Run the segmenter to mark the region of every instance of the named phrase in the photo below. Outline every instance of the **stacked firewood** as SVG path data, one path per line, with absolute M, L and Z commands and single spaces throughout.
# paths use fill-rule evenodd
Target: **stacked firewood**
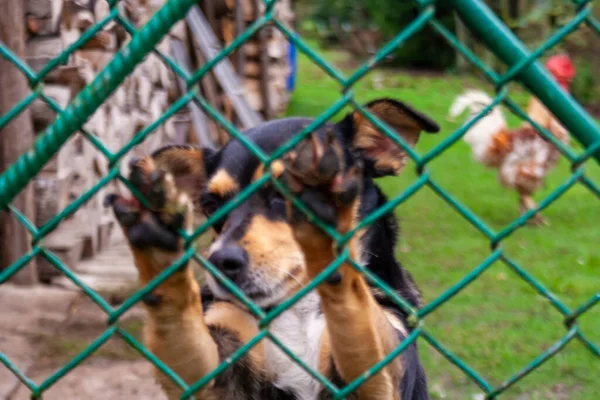
M 104 66 L 111 61 L 117 51 L 131 39 L 123 26 L 113 20 L 105 23 L 95 35 L 80 46 L 76 45 L 84 33 L 106 18 L 111 11 L 106 0 L 25 0 L 27 33 L 26 48 L 26 62 L 36 72 L 44 71 L 44 66 L 75 44 L 78 48 L 44 77 L 43 93 L 63 110 L 84 86 L 90 83 Z M 114 154 L 143 129 L 161 116 L 179 95 L 175 76 L 155 54 L 150 54 L 84 125 L 85 132 L 95 136 Z M 109 172 L 107 159 L 79 132 L 67 142 L 34 180 L 37 225 L 41 226 L 90 189 Z M 108 239 L 114 224 L 111 214 L 102 205 L 103 196 L 114 189 L 114 182 L 99 191 L 45 239 L 45 245 L 70 266 L 75 267 L 81 258 L 90 257 L 108 245 Z M 163 144 L 177 141 L 179 116 L 157 127 L 145 141 L 122 159 L 121 165 L 126 167 L 129 156 L 147 153 Z M 138 27 L 149 19 L 163 1 L 126 0 L 118 3 L 119 13 Z M 35 131 L 40 132 L 55 120 L 57 113 L 42 99 L 37 99 L 32 106 L 32 115 Z M 186 41 L 185 23 L 180 21 L 157 47 L 169 55 L 171 37 Z M 54 274 L 45 260 L 40 260 L 40 278 L 46 280 Z
M 278 115 L 285 111 L 289 98 L 289 94 L 287 90 L 287 82 L 290 72 L 288 55 L 289 49 L 289 41 L 280 31 L 271 26 L 267 26 L 241 46 L 241 55 L 234 53 L 230 58 L 242 80 L 246 98 L 253 109 L 262 113 L 268 118 Z M 223 45 L 227 46 L 245 29 L 258 19 L 264 15 L 265 7 L 263 0 L 204 0 L 203 9 Z M 294 25 L 294 16 L 290 0 L 280 0 L 275 4 L 274 14 L 278 21 L 289 27 Z M 213 3 L 211 8 L 207 2 Z
M 98 109 L 79 132 L 70 139 L 34 180 L 37 226 L 42 226 L 98 183 L 109 171 L 108 159 L 84 136 L 93 135 L 114 154 L 141 131 L 160 118 L 187 87 L 156 53 L 151 53 L 136 67 L 134 71 Z M 65 108 L 81 89 L 91 82 L 131 37 L 125 26 L 115 19 L 110 18 L 111 10 L 107 0 L 24 0 L 26 12 L 26 62 L 36 72 L 46 71 L 47 65 L 69 49 L 74 49 L 43 76 L 43 94 L 61 109 Z M 230 74 L 207 74 L 199 87 L 203 96 L 232 122 L 242 128 L 247 128 L 265 118 L 270 118 L 284 111 L 288 101 L 286 86 L 289 73 L 288 42 L 278 30 L 269 27 L 242 47 L 244 63 L 235 63 L 239 54 L 234 54 L 227 60 L 235 67 Z M 111 183 L 103 187 L 45 239 L 45 245 L 70 266 L 76 266 L 80 258 L 92 256 L 106 246 L 114 221 L 112 215 L 101 205 L 106 192 L 123 189 L 121 184 Z M 147 154 L 165 144 L 194 142 L 203 146 L 209 137 L 213 146 L 222 145 L 227 139 L 225 132 L 206 117 L 201 110 L 190 106 L 156 127 L 148 137 L 119 161 L 124 175 L 129 157 Z M 210 24 L 218 45 L 226 46 L 237 36 L 236 26 L 245 28 L 264 13 L 263 1 L 248 0 L 205 1 L 199 5 L 214 4 Z M 176 52 L 188 62 L 188 73 L 213 57 L 202 52 L 187 19 L 175 25 L 156 48 L 164 55 L 173 58 Z M 122 0 L 117 2 L 118 15 L 136 28 L 143 26 L 166 0 Z M 35 131 L 41 132 L 56 119 L 57 113 L 42 97 L 32 104 L 32 115 Z M 279 1 L 275 11 L 278 19 L 287 24 L 291 21 L 290 0 Z M 45 280 L 44 271 L 55 271 L 41 259 L 40 277 Z M 91 38 L 82 41 L 82 36 L 97 28 L 102 24 Z M 236 1 L 241 5 L 236 21 Z M 234 80 L 242 84 L 231 85 Z

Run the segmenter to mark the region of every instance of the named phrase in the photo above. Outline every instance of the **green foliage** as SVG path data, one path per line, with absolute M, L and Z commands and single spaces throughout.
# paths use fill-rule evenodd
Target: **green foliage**
M 322 38 L 332 41 L 337 45 L 344 45 L 341 40 L 328 32 L 335 32 L 339 27 L 343 28 L 365 29 L 374 28 L 380 32 L 384 41 L 388 41 L 416 18 L 418 14 L 418 9 L 412 2 L 391 0 L 374 0 L 358 5 L 354 0 L 331 0 L 317 1 L 313 0 L 313 12 L 311 17 L 320 29 Z M 454 66 L 455 52 L 431 27 L 427 26 L 411 38 L 393 54 L 389 61 L 392 65 L 416 68 L 443 70 Z M 448 3 L 440 2 L 436 7 L 438 19 L 453 32 L 455 23 L 452 8 Z
M 435 69 L 439 70 L 448 68 L 454 65 L 455 53 L 442 37 L 435 32 L 431 27 L 427 26 L 407 41 L 394 55 L 392 63 L 396 65 L 414 68 Z M 418 9 L 410 2 L 402 2 L 391 0 L 375 0 L 365 3 L 372 21 L 381 31 L 387 41 L 393 37 L 417 17 Z M 436 17 L 453 32 L 455 25 L 453 11 L 448 2 L 439 2 L 436 6 Z
M 561 315 L 502 263 L 496 263 L 463 292 L 437 312 L 427 317 L 425 323 L 440 341 L 496 385 L 533 359 L 564 333 Z M 575 307 L 599 289 L 600 281 L 597 239 L 600 234 L 600 225 L 589 215 L 600 215 L 600 202 L 583 187 L 575 186 L 543 212 L 553 224 L 549 227 L 523 228 L 504 242 L 506 252 L 569 306 Z M 416 279 L 427 303 L 456 283 L 489 253 L 489 245 L 480 234 L 434 193 L 426 189 L 396 209 L 402 232 L 397 252 L 398 258 Z M 492 92 L 494 88 L 475 78 L 451 75 L 421 76 L 389 69 L 372 71 L 383 77 L 382 88 L 374 88 L 369 77 L 359 82 L 354 90 L 360 103 L 381 97 L 398 98 L 424 111 L 441 125 L 441 134 L 425 135 L 415 149 L 420 154 L 428 152 L 461 125 L 462 120 L 451 122 L 446 119 L 448 109 L 455 97 L 467 87 L 476 87 Z M 497 230 L 503 227 L 519 214 L 517 194 L 499 185 L 496 169 L 488 169 L 474 161 L 467 145 L 461 141 L 428 166 L 433 177 L 456 198 Z M 580 343 L 572 342 L 562 352 L 500 397 L 507 400 L 596 400 L 600 391 L 600 364 Z M 298 85 L 287 115 L 317 116 L 339 98 L 339 86 L 305 57 L 300 56 Z M 419 349 L 428 377 L 432 399 L 477 399 L 478 387 L 424 342 L 420 340 Z M 415 180 L 414 164 L 410 163 L 400 176 L 380 179 L 378 183 L 389 196 L 396 196 Z M 544 198 L 571 174 L 568 163 L 563 160 L 548 176 L 546 187 L 537 194 L 537 200 Z M 600 308 L 596 307 L 579 320 L 583 330 L 597 343 L 600 339 Z M 321 53 L 340 67 L 348 64 L 348 57 L 339 51 Z M 530 96 L 516 86 L 511 89 L 511 97 L 523 108 Z M 600 180 L 600 167 L 591 159 L 586 164 L 587 173 L 595 183 Z M 516 127 L 521 121 L 506 112 L 509 126 Z
M 598 97 L 600 96 L 600 79 L 598 79 L 591 61 L 581 58 L 577 60 L 576 65 L 577 74 L 572 85 L 572 92 L 574 97 L 581 103 L 585 105 L 590 105 L 598 101 Z

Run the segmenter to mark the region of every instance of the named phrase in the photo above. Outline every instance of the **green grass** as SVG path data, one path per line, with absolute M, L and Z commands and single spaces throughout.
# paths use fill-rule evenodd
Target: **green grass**
M 472 284 L 425 319 L 425 327 L 444 345 L 495 386 L 512 376 L 566 333 L 561 316 L 550 304 L 502 263 L 496 263 Z M 505 252 L 570 307 L 576 307 L 600 290 L 600 241 L 600 200 L 581 185 L 577 185 L 543 212 L 552 226 L 539 228 L 525 227 L 504 241 Z M 396 209 L 403 230 L 397 256 L 413 274 L 423 293 L 427 304 L 462 278 L 491 253 L 487 239 L 432 191 L 426 188 Z M 500 187 L 495 170 L 487 169 L 473 160 L 469 148 L 462 140 L 428 165 L 434 180 L 497 232 L 518 216 L 517 193 Z M 441 134 L 423 136 L 416 150 L 422 155 L 461 125 L 446 120 L 447 111 L 455 96 L 468 86 L 490 89 L 477 79 L 452 76 L 417 76 L 397 71 L 379 70 L 370 74 L 354 87 L 356 99 L 363 101 L 389 96 L 409 103 L 437 120 L 442 128 Z M 501 399 L 596 399 L 600 390 L 600 362 L 575 339 L 564 350 L 503 394 Z M 300 57 L 297 86 L 287 115 L 317 116 L 340 97 L 341 87 L 305 57 Z M 421 339 L 420 352 L 428 375 L 433 398 L 472 399 L 480 390 L 473 382 Z M 391 198 L 415 180 L 414 165 L 409 165 L 401 176 L 381 179 L 379 183 Z M 535 196 L 538 202 L 570 176 L 570 165 L 563 159 L 548 177 L 546 187 Z M 580 318 L 580 326 L 596 344 L 600 345 L 600 305 Z M 347 73 L 352 62 L 344 54 L 329 51 L 320 53 Z M 595 183 L 600 183 L 600 168 L 592 160 L 585 165 L 587 173 Z M 522 107 L 526 105 L 528 95 L 515 86 L 511 91 L 512 96 Z M 379 74 L 383 80 L 383 89 L 374 89 L 372 74 Z M 509 118 L 512 127 L 518 125 L 516 118 Z

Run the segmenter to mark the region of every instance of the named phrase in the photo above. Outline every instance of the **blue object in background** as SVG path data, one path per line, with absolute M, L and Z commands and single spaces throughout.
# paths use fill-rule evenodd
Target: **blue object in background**
M 295 87 L 295 81 L 297 70 L 296 47 L 292 42 L 288 42 L 289 46 L 288 57 L 288 61 L 290 68 L 290 73 L 288 77 L 287 84 L 287 92 L 293 92 Z

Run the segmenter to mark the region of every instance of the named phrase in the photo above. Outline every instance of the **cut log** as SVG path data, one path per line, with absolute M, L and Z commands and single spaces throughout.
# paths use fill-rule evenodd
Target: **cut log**
M 259 63 L 255 61 L 249 60 L 248 60 L 244 63 L 243 68 L 243 76 L 247 78 L 259 78 L 261 75 L 261 68 Z
M 145 76 L 149 79 L 151 84 L 158 84 L 160 81 L 160 69 L 163 64 L 156 54 L 151 53 L 147 56 L 141 64 L 137 68 L 141 74 Z
M 38 132 L 44 129 L 55 120 L 57 115 L 55 111 L 49 107 L 44 100 L 36 99 L 31 105 L 32 117 L 35 131 Z M 71 91 L 69 87 L 56 85 L 45 85 L 44 92 L 47 96 L 54 100 L 61 109 L 64 109 L 68 104 L 71 98 Z
M 214 76 L 214 72 L 212 70 L 207 72 L 201 80 L 202 89 L 203 95 L 207 98 L 209 103 L 215 107 L 220 107 L 217 87 L 216 80 Z M 194 40 L 192 44 L 196 61 L 196 67 L 199 68 L 205 64 L 206 64 L 206 59 L 199 45 Z
M 232 122 L 234 117 L 234 109 L 233 105 L 231 101 L 228 97 L 224 96 L 222 100 L 223 108 L 223 113 L 227 121 Z
M 95 75 L 96 73 L 101 70 L 111 61 L 114 56 L 113 52 L 95 49 L 86 49 L 75 52 L 76 65 L 84 64 L 88 63 Z M 85 76 L 86 80 L 90 77 Z
M 265 117 L 268 121 L 273 118 L 274 114 L 272 105 L 274 100 L 269 87 L 269 61 L 268 54 L 264 52 L 261 52 L 260 59 L 260 75 L 261 93 L 263 106 L 262 109 Z M 258 33 L 260 48 L 264 49 L 267 45 L 267 37 L 269 33 L 264 27 Z M 255 0 L 255 4 L 257 4 L 257 8 L 261 0 Z
M 98 1 L 96 0 L 94 4 L 94 15 L 97 22 L 101 20 L 110 14 L 110 6 L 108 1 Z M 103 28 L 105 30 L 112 30 L 116 26 L 116 22 L 113 20 L 106 24 Z
M 100 107 L 91 117 L 84 125 L 85 129 L 94 133 L 100 135 L 104 136 L 107 128 L 107 115 L 105 107 Z
M 254 110 L 258 111 L 262 111 L 264 106 L 262 97 L 260 80 L 254 79 L 249 78 L 244 80 L 243 86 L 245 98 Z
M 47 63 L 61 54 L 64 49 L 63 40 L 59 37 L 36 37 L 31 39 L 26 43 L 25 50 L 25 58 L 27 63 L 35 72 L 39 72 Z
M 53 33 L 58 30 L 58 24 L 63 8 L 63 0 L 25 0 L 25 14 L 26 18 L 41 19 L 49 19 L 49 30 Z
M 99 225 L 97 228 L 98 230 L 98 241 L 99 251 L 109 247 L 111 234 L 115 224 L 112 216 L 103 216 Z
M 137 100 L 136 104 L 143 110 L 148 110 L 151 100 L 152 93 L 154 88 L 151 80 L 148 76 L 144 75 L 140 75 L 136 77 L 137 83 Z
M 74 5 L 72 2 L 68 2 L 63 13 L 63 21 L 65 28 L 70 30 L 75 29 L 80 31 L 84 31 L 90 27 L 96 22 L 93 13 L 89 9 L 79 6 Z
M 270 34 L 270 38 L 266 40 L 266 45 L 267 53 L 270 58 L 279 59 L 283 59 L 287 57 L 288 47 L 289 45 L 287 40 L 283 34 L 278 30 L 272 29 Z
M 239 89 L 241 88 L 240 80 L 228 59 L 225 59 L 214 67 L 215 74 L 226 94 L 236 112 L 237 116 L 245 128 L 253 127 L 262 122 L 262 118 L 248 103 Z M 199 46 L 207 60 L 211 60 L 216 57 L 221 47 L 214 34 L 198 6 L 193 6 L 186 18 L 193 34 L 193 38 Z
M 245 29 L 246 25 L 243 16 L 243 7 L 242 2 L 245 0 L 236 0 L 235 19 L 235 33 L 236 37 L 241 35 Z M 245 59 L 244 48 L 243 44 L 235 51 L 235 64 L 236 70 L 239 74 L 243 74 Z
M 34 180 L 34 194 L 36 205 L 36 226 L 42 226 L 61 211 L 65 206 L 69 204 L 68 183 L 68 179 L 57 179 L 53 175 L 42 173 L 42 176 Z M 49 178 L 42 177 L 44 176 L 53 176 Z
M 228 7 L 225 0 L 204 0 L 203 9 L 205 12 L 209 21 L 212 25 L 215 19 L 220 18 L 229 13 L 231 13 L 232 9 Z
M 250 40 L 245 43 L 243 47 L 246 58 L 250 58 L 257 59 L 260 55 L 260 51 L 259 44 L 254 40 Z
M 171 122 L 170 127 L 167 131 L 167 136 L 176 144 L 185 144 L 189 142 L 191 138 L 189 137 L 191 121 L 190 114 L 188 113 L 178 113 L 168 122 Z M 197 143 L 198 145 L 202 145 L 202 143 Z
M 187 35 L 187 27 L 184 20 L 180 20 L 182 21 L 177 22 L 172 28 L 169 33 L 171 39 L 176 39 L 182 42 L 187 43 L 188 38 Z
M 26 16 L 26 27 L 28 32 L 34 35 L 39 36 L 44 36 L 56 34 L 58 30 L 58 26 L 54 24 L 53 18 L 38 18 L 30 16 Z
M 224 41 L 224 45 L 227 46 L 234 40 L 236 36 L 234 19 L 233 19 L 224 17 L 221 21 L 222 36 Z
M 198 144 L 205 146 L 208 148 L 216 148 L 215 144 L 210 136 L 207 122 L 207 118 L 205 114 L 202 110 L 194 101 L 188 103 L 188 108 L 190 112 L 195 134 Z M 172 45 L 172 53 L 175 61 L 187 72 L 191 71 L 191 60 L 186 48 L 181 41 L 173 40 Z M 187 86 L 183 79 L 178 78 L 178 84 L 182 93 L 186 91 Z
M 110 102 L 121 109 L 126 112 L 128 110 L 127 97 L 126 91 L 122 84 L 121 86 L 115 90 Z
M 78 93 L 87 83 L 82 73 L 81 68 L 75 65 L 69 65 L 67 66 L 60 66 L 51 71 L 45 78 L 43 82 L 50 84 L 54 84 L 68 86 L 72 91 L 72 93 Z
M 0 136 L 0 170 L 4 171 L 17 160 L 19 156 L 29 150 L 34 142 L 34 133 L 32 128 L 29 109 L 25 109 L 6 124 L 2 129 Z M 22 224 L 9 213 L 3 210 L 0 214 L 0 270 L 12 265 L 31 249 L 31 236 Z M 25 54 L 25 29 L 23 17 L 25 13 L 24 6 L 21 1 L 0 1 L 0 42 L 4 43 L 18 58 L 23 58 Z M 5 115 L 11 110 L 30 93 L 26 77 L 9 61 L 0 56 L 0 115 Z M 35 221 L 35 212 L 32 185 L 28 184 L 10 203 L 19 210 L 31 221 Z M 34 259 L 18 271 L 10 280 L 15 283 L 33 285 L 39 280 Z
M 152 97 L 150 101 L 149 111 L 153 121 L 157 120 L 162 115 L 168 104 L 167 100 L 168 100 L 167 92 L 165 90 L 155 89 L 152 93 Z
M 100 31 L 95 35 L 87 41 L 85 43 L 82 48 L 85 49 L 98 49 L 106 51 L 115 52 L 117 49 L 117 38 L 114 32 L 107 31 Z
M 259 111 L 263 111 L 265 106 L 263 100 L 261 80 L 248 78 L 244 80 L 243 86 L 244 88 L 245 97 L 255 110 Z M 273 104 L 278 106 L 273 108 L 273 113 L 276 114 L 280 113 L 284 109 L 287 102 L 287 92 L 285 88 L 277 87 L 270 83 L 268 86 L 269 95 Z
M 243 0 L 239 2 L 241 3 L 243 12 L 243 16 L 246 21 L 251 21 L 255 20 L 255 5 L 253 0 Z M 232 12 L 236 9 L 237 0 L 225 0 L 228 9 Z M 262 11 L 259 10 L 259 12 L 264 13 L 264 7 L 262 7 Z
M 81 221 L 72 219 L 67 221 L 63 221 L 58 229 L 46 236 L 44 241 L 45 247 L 49 250 L 71 270 L 75 270 L 83 255 L 84 239 L 81 232 L 80 226 L 85 224 Z M 40 278 L 42 282 L 50 283 L 51 279 L 62 274 L 60 271 L 44 258 L 38 256 L 38 263 Z
M 52 2 L 49 0 L 25 0 L 24 5 L 25 15 L 29 15 L 40 18 L 48 18 L 52 16 Z

